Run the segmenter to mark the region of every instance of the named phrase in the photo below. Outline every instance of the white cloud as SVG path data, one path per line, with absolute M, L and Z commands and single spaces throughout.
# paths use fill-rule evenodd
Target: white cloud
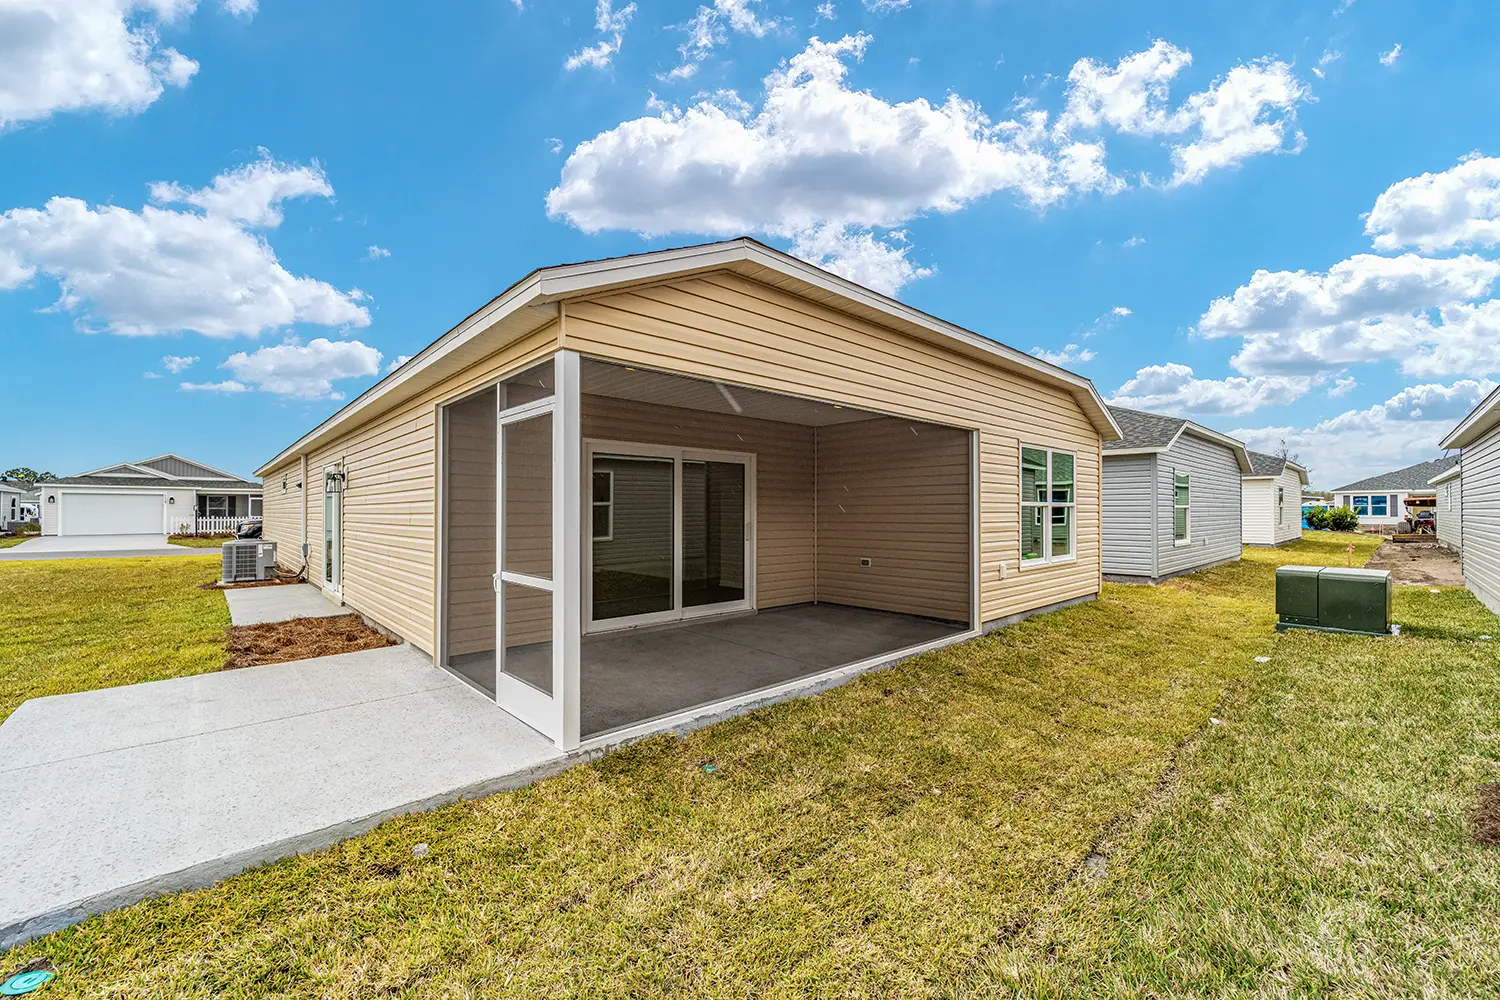
M 792 254 L 881 293 L 893 296 L 907 283 L 931 275 L 931 269 L 916 265 L 909 260 L 906 234 L 900 230 L 889 233 L 883 239 L 868 231 L 858 231 L 845 227 L 824 226 L 799 232 L 790 250 Z
M 373 244 L 368 246 L 365 260 L 370 261 L 391 257 L 391 252 L 387 249 Z
M 1191 140 L 1171 147 L 1175 170 L 1167 186 L 1200 183 L 1210 172 L 1235 166 L 1254 155 L 1281 151 L 1300 152 L 1303 136 L 1293 128 L 1297 105 L 1312 97 L 1286 63 L 1267 58 L 1234 67 L 1206 90 L 1189 95 L 1179 107 L 1171 108 L 1169 96 L 1171 81 L 1192 62 L 1191 53 L 1158 39 L 1149 49 L 1128 55 L 1112 67 L 1084 58 L 1075 63 L 1068 76 L 1065 107 L 1055 127 L 1062 133 L 1107 127 L 1124 134 L 1143 136 L 1186 135 Z
M 220 366 L 231 373 L 233 379 L 213 384 L 182 384 L 182 389 L 238 392 L 255 390 L 306 399 L 342 399 L 344 395 L 334 390 L 333 381 L 374 375 L 380 372 L 381 352 L 358 341 L 332 341 L 319 337 L 305 345 L 289 343 L 259 348 L 252 353 L 240 352 L 231 356 Z
M 1325 77 L 1326 73 L 1326 67 L 1342 58 L 1343 53 L 1332 49 L 1325 49 L 1312 71 L 1315 76 L 1321 79 Z
M 1371 475 L 1438 457 L 1440 439 L 1495 387 L 1492 381 L 1467 379 L 1449 385 L 1427 384 L 1407 387 L 1384 402 L 1361 410 L 1350 410 L 1309 427 L 1286 426 L 1237 429 L 1229 432 L 1256 450 L 1274 450 L 1282 439 L 1313 471 L 1318 483 L 1330 489 Z
M 1069 343 L 1060 351 L 1048 351 L 1039 347 L 1034 347 L 1030 353 L 1037 358 L 1055 365 L 1066 367 L 1071 365 L 1089 362 L 1097 356 L 1093 351 L 1081 348 L 1078 344 Z
M 835 4 L 831 2 L 825 2 L 818 5 L 815 11 L 814 25 L 821 21 L 831 21 L 835 20 L 837 16 Z
M 560 138 L 554 137 L 547 137 L 545 141 L 550 152 L 554 154 L 560 154 L 564 147 L 564 143 Z
M 0 128 L 41 120 L 59 112 L 94 109 L 116 114 L 137 113 L 154 103 L 168 87 L 183 87 L 199 68 L 195 61 L 160 43 L 157 27 L 192 12 L 193 0 L 0 0 Z
M 190 367 L 201 359 L 197 356 L 187 356 L 167 355 L 162 358 L 163 367 L 172 374 L 178 374 Z
M 385 371 L 387 374 L 394 371 L 399 368 L 411 359 L 411 356 L 402 355 L 394 359 L 386 366 Z
M 358 291 L 343 292 L 322 281 L 289 274 L 258 230 L 275 227 L 282 219 L 280 203 L 285 198 L 332 194 L 319 168 L 276 163 L 266 156 L 258 163 L 222 174 L 207 188 L 192 191 L 175 184 L 152 184 L 153 199 L 196 205 L 200 211 L 170 209 L 147 205 L 138 212 L 111 205 L 91 207 L 77 198 L 52 197 L 42 209 L 17 208 L 0 214 L 0 288 L 14 287 L 41 274 L 56 279 L 61 293 L 53 308 L 73 313 L 80 328 L 130 335 L 191 331 L 219 337 L 258 333 L 299 322 L 330 326 L 366 326 L 371 320 Z
M 1118 317 L 1126 317 L 1132 315 L 1132 310 L 1124 306 L 1114 306 L 1111 311 L 1111 315 Z
M 1134 235 L 1122 242 L 1121 246 L 1125 248 L 1133 248 L 1145 245 L 1147 241 L 1144 237 L 1138 235 Z
M 225 380 L 220 382 L 203 383 L 179 382 L 179 389 L 183 391 L 200 392 L 243 393 L 252 391 L 251 387 L 234 380 Z
M 1091 129 L 1171 134 L 1186 141 L 1171 149 L 1179 168 L 1173 182 L 1198 181 L 1209 170 L 1266 150 L 1266 136 L 1285 136 L 1302 88 L 1282 63 L 1262 62 L 1240 67 L 1175 110 L 1159 107 L 1150 79 L 1167 79 L 1191 57 L 1166 43 L 1121 61 L 1130 83 L 1115 81 L 1122 71 L 1080 61 L 1060 123 L 1052 124 L 1047 111 L 1027 108 L 1011 120 L 993 121 L 979 105 L 953 93 L 937 106 L 922 98 L 894 103 L 848 85 L 849 64 L 862 60 L 872 38 L 862 32 L 826 42 L 816 38 L 767 77 L 759 107 L 702 97 L 685 110 L 657 105 L 661 113 L 623 122 L 574 148 L 547 198 L 548 213 L 588 233 L 617 228 L 651 236 L 679 233 L 726 235 L 753 233 L 809 244 L 817 235 L 897 228 L 928 212 L 955 212 L 978 200 L 1004 191 L 1037 210 L 1085 193 L 1117 193 L 1127 185 L 1105 165 L 1105 143 Z
M 863 0 L 863 4 L 866 9 L 877 14 L 887 14 L 908 8 L 913 0 Z
M 1231 377 L 1217 380 L 1196 378 L 1191 367 L 1176 362 L 1139 368 L 1134 377 L 1121 385 L 1109 402 L 1125 407 L 1169 414 L 1189 413 L 1207 415 L 1243 415 L 1265 407 L 1289 404 L 1307 394 L 1322 378 L 1311 376 L 1281 376 Z
M 613 9 L 612 0 L 597 0 L 596 9 L 595 27 L 605 37 L 594 45 L 580 49 L 565 61 L 564 68 L 570 72 L 583 67 L 603 69 L 610 65 L 613 57 L 621 48 L 624 31 L 638 8 L 634 2 L 617 11 Z
M 731 31 L 760 39 L 782 27 L 780 19 L 760 17 L 755 6 L 762 0 L 713 0 L 712 5 L 700 5 L 694 17 L 680 28 L 686 35 L 686 39 L 678 48 L 681 63 L 662 78 L 666 79 L 687 79 L 696 74 L 698 65 L 707 59 L 716 47 L 725 43 Z
M 1413 246 L 1427 253 L 1465 246 L 1493 246 L 1500 242 L 1500 158 L 1471 155 L 1450 169 L 1437 173 L 1427 173 L 1396 182 L 1379 195 L 1366 219 L 1365 233 L 1373 238 L 1375 249 L 1390 251 Z
M 1396 43 L 1393 48 L 1383 53 L 1379 57 L 1379 62 L 1385 66 L 1391 66 L 1398 60 L 1402 53 L 1402 44 Z
M 142 377 L 148 379 L 160 379 L 162 376 L 156 372 L 150 371 L 142 372 Z
M 222 8 L 230 14 L 248 19 L 253 17 L 258 12 L 258 0 L 222 0 Z
M 1326 395 L 1330 398 L 1336 398 L 1344 396 L 1357 387 L 1358 383 L 1354 377 L 1350 376 L 1337 378 L 1333 386 L 1328 389 Z
M 1500 356 L 1500 347 L 1493 343 L 1500 315 L 1493 304 L 1466 305 L 1489 291 L 1500 276 L 1500 263 L 1471 255 L 1437 260 L 1408 253 L 1394 258 L 1362 253 L 1336 264 L 1325 273 L 1257 271 L 1246 285 L 1212 302 L 1196 328 L 1205 337 L 1242 336 L 1245 344 L 1231 362 L 1238 371 L 1254 374 L 1324 371 L 1356 362 L 1399 358 L 1405 372 L 1416 375 L 1472 371 L 1477 358 Z

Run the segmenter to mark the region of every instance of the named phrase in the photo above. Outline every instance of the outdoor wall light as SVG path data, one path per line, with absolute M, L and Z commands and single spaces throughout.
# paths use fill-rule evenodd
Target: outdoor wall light
M 48 504 L 56 503 L 56 495 L 48 495 L 47 500 Z
M 341 470 L 328 472 L 325 477 L 325 492 L 329 494 L 341 494 L 344 490 L 346 479 L 346 473 Z
M 166 502 L 170 505 L 175 503 L 175 497 L 169 496 Z

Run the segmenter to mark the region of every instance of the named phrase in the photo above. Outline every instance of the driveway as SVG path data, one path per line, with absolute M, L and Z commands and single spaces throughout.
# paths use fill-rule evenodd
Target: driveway
M 320 848 L 366 831 L 393 816 L 528 783 L 576 761 L 408 645 L 27 701 L 0 726 L 0 933 L 0 948 L 155 894 L 206 885 L 265 861 Z
M 217 554 L 217 549 L 195 549 L 182 546 L 171 545 L 165 535 L 126 534 L 113 535 L 40 536 L 0 552 L 0 561 L 75 558 L 116 558 L 150 556 L 206 555 Z

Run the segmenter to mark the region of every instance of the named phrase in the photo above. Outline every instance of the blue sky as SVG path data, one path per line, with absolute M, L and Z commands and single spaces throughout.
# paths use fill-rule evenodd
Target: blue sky
M 13 402 L 23 417 L 0 461 L 67 473 L 173 450 L 244 474 L 519 277 L 536 267 L 748 233 L 1005 343 L 1060 360 L 1127 405 L 1189 415 L 1269 451 L 1285 438 L 1324 487 L 1424 458 L 1500 374 L 1500 80 L 1500 4 L 1364 0 L 1200 4 L 974 0 L 709 1 L 482 0 L 429 6 L 229 0 L 0 0 L 0 319 Z

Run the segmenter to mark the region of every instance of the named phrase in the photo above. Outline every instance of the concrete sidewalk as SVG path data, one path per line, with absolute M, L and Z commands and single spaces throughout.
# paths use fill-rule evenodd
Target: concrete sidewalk
M 171 545 L 165 535 L 82 535 L 78 536 L 38 536 L 11 548 L 0 550 L 0 561 L 23 561 L 96 558 L 127 558 L 169 556 L 221 556 L 220 550 Z
M 228 589 L 224 591 L 231 615 L 232 625 L 237 626 L 286 621 L 297 618 L 345 616 L 355 614 L 351 609 L 334 603 L 324 596 L 320 588 L 310 583 Z
M 577 762 L 544 739 L 409 646 L 403 646 L 27 701 L 0 728 L 0 922 L 0 949 L 152 895 L 207 885 L 268 860 L 325 847 L 364 832 L 390 817 L 529 783 Z

